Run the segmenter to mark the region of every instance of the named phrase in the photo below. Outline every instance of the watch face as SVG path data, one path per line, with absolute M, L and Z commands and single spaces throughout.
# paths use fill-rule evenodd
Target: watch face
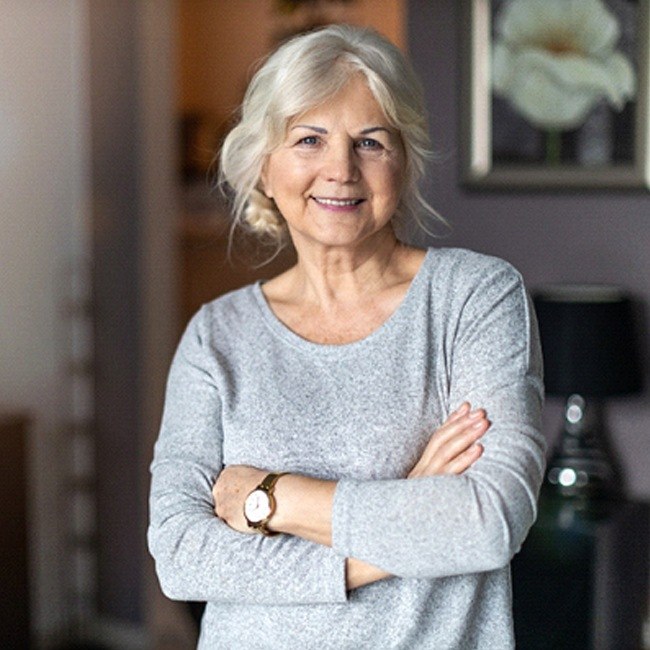
M 244 513 L 249 522 L 253 523 L 257 523 L 261 522 L 271 514 L 271 507 L 268 494 L 264 491 L 259 489 L 251 492 L 245 501 L 244 509 Z

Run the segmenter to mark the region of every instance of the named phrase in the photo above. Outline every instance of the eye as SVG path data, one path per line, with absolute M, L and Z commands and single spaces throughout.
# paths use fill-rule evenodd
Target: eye
M 316 146 L 319 142 L 318 136 L 314 135 L 310 135 L 302 138 L 298 140 L 296 144 L 301 145 L 308 146 Z
M 379 150 L 383 148 L 383 145 L 378 141 L 372 138 L 363 138 L 356 143 L 357 148 L 364 150 Z

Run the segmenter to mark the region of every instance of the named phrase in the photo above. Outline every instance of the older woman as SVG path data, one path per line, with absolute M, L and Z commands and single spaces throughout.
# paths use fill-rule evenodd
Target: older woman
M 297 264 L 282 275 L 228 294 L 203 307 L 187 327 L 172 365 L 163 422 L 152 467 L 150 546 L 164 592 L 173 599 L 207 601 L 199 648 L 504 648 L 513 647 L 509 563 L 534 520 L 545 447 L 539 430 L 542 388 L 537 332 L 520 276 L 505 262 L 459 249 L 416 249 L 397 240 L 395 223 L 423 222 L 430 210 L 416 189 L 428 147 L 425 114 L 417 80 L 398 50 L 372 31 L 334 26 L 296 38 L 281 47 L 256 74 L 245 97 L 241 119 L 224 144 L 220 168 L 234 195 L 235 219 L 274 242 L 289 238 L 297 251 Z

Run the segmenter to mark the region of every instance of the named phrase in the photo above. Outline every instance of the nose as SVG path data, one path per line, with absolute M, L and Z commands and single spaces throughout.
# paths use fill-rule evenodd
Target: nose
M 328 145 L 324 163 L 324 175 L 327 180 L 334 181 L 340 183 L 347 183 L 356 182 L 359 178 L 360 172 L 356 152 L 352 142 L 332 142 Z

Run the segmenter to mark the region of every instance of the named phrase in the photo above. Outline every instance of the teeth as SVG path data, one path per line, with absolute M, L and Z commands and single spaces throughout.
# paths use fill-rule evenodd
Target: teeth
M 357 205 L 361 203 L 361 199 L 336 199 L 318 198 L 314 197 L 317 202 L 321 204 L 339 207 L 352 206 Z

